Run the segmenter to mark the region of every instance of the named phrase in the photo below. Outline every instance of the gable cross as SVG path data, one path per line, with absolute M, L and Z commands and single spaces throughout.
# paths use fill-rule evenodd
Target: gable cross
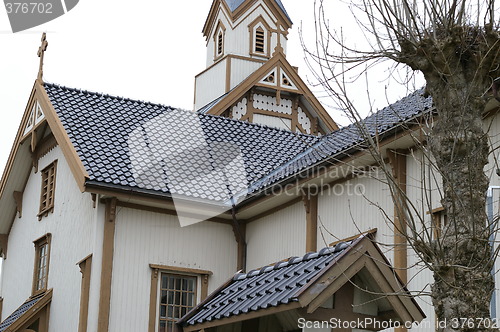
M 40 62 L 38 76 L 38 80 L 42 81 L 43 71 L 43 64 L 44 54 L 47 48 L 48 44 L 47 40 L 46 39 L 46 35 L 45 31 L 42 35 L 41 41 L 41 45 L 38 50 L 38 52 L 37 54 L 40 59 Z

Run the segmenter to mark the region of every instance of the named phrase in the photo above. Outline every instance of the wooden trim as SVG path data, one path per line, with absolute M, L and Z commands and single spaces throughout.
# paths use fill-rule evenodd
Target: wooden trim
M 165 214 L 173 216 L 177 216 L 177 212 L 174 210 L 164 208 L 154 207 L 146 205 L 126 202 L 119 200 L 117 200 L 117 206 L 133 209 L 141 210 L 151 212 Z M 232 220 L 218 217 L 213 217 L 209 219 L 206 220 L 208 221 L 226 224 L 230 224 Z M 165 200 L 162 200 L 163 204 L 165 203 Z
M 360 233 L 356 235 L 352 236 L 342 239 L 335 241 L 329 244 L 330 247 L 332 247 L 340 243 L 345 242 L 351 241 L 356 239 L 360 237 L 361 236 L 366 235 L 370 236 L 376 233 L 378 229 L 376 228 L 374 228 L 367 231 Z
M 430 215 L 443 212 L 444 211 L 444 207 L 440 206 L 442 207 L 435 208 L 431 210 L 426 212 L 426 214 Z
M 81 291 L 80 298 L 80 308 L 79 317 L 78 332 L 87 332 L 88 315 L 89 301 L 90 285 L 92 262 L 92 254 L 91 254 L 76 264 L 80 267 L 80 271 L 82 274 Z
M 110 310 L 112 275 L 114 248 L 114 240 L 116 220 L 116 198 L 106 199 L 105 212 L 103 246 L 101 276 L 99 305 L 98 324 L 97 332 L 108 332 Z
M 262 309 L 239 315 L 203 323 L 191 326 L 184 327 L 183 330 L 184 332 L 188 332 L 201 330 L 219 326 L 226 325 L 242 321 L 275 314 L 282 312 L 291 310 L 299 308 L 300 304 L 297 302 L 293 302 L 288 304 Z
M 399 277 L 405 285 L 408 281 L 407 271 L 408 263 L 408 254 L 407 249 L 408 245 L 406 236 L 407 234 L 407 222 L 404 211 L 405 207 L 407 175 L 406 172 L 406 151 L 396 150 L 397 151 L 388 150 L 387 155 L 393 170 L 393 175 L 398 189 L 393 193 L 394 211 L 394 249 L 394 267 Z
M 246 233 L 246 223 L 241 221 L 234 220 L 232 224 L 232 228 L 237 244 L 237 270 L 245 271 L 246 269 L 247 252 Z
M 247 224 L 253 221 L 266 217 L 284 209 L 296 204 L 297 203 L 301 201 L 302 201 L 302 197 L 297 197 L 289 201 L 278 206 L 272 208 L 264 212 L 247 219 L 245 221 Z
M 39 84 L 36 90 L 36 94 L 38 101 L 44 112 L 45 117 L 55 138 L 61 149 L 70 168 L 78 186 L 82 193 L 85 191 L 85 182 L 89 177 L 89 176 L 69 137 L 62 124 L 53 106 L 43 85 Z
M 226 72 L 225 91 L 226 93 L 230 91 L 231 85 L 231 76 L 232 58 L 230 57 L 228 57 L 226 61 Z
M 155 264 L 149 264 L 150 268 L 152 269 L 156 269 L 168 272 L 173 272 L 183 274 L 188 273 L 186 274 L 207 275 L 213 275 L 213 272 L 208 270 L 195 269 L 191 268 L 180 267 L 174 266 L 170 266 Z
M 305 234 L 306 240 L 306 252 L 317 252 L 317 244 L 318 222 L 318 195 L 317 193 L 313 195 L 308 189 L 302 194 L 302 198 L 304 205 L 306 213 L 306 230 Z
M 0 234 L 0 257 L 7 258 L 8 241 L 9 235 L 7 234 Z
M 155 332 L 156 328 L 156 322 L 157 318 L 156 316 L 158 309 L 158 305 L 157 300 L 158 296 L 159 268 L 152 268 L 151 275 L 150 297 L 149 312 L 148 332 Z
M 50 289 L 45 291 L 45 293 L 39 301 L 28 311 L 23 314 L 13 323 L 9 327 L 5 332 L 18 331 L 23 331 L 20 329 L 25 328 L 35 320 L 36 316 L 39 316 L 40 320 L 39 329 L 40 327 L 40 332 L 47 332 L 50 314 L 50 303 L 52 299 L 52 289 Z
M 3 197 L 7 182 L 9 178 L 12 171 L 14 162 L 17 156 L 22 138 L 24 133 L 23 132 L 28 121 L 31 113 L 31 109 L 33 105 L 36 91 L 38 85 L 36 81 L 35 82 L 29 98 L 20 124 L 14 141 L 11 148 L 10 153 L 5 166 L 2 177 L 0 180 L 0 197 Z
M 37 145 L 35 150 L 33 153 L 33 159 L 37 161 L 44 156 L 54 148 L 58 145 L 58 144 L 53 134 L 50 134 L 42 139 Z
M 57 179 L 57 166 L 58 160 L 55 160 L 47 166 L 40 172 L 42 177 L 41 185 L 39 213 L 37 215 L 40 221 L 44 216 L 48 216 L 49 212 L 52 213 L 54 209 L 55 203 L 55 198 Z M 48 172 L 47 177 L 48 182 L 46 192 L 44 189 L 44 178 L 45 172 Z M 46 199 L 49 201 L 49 205 L 43 206 L 43 198 L 45 193 L 47 195 Z M 49 182 L 51 177 L 53 177 L 53 182 Z M 51 175 L 50 169 L 54 169 Z M 52 192 L 52 195 L 49 193 Z
M 13 194 L 16 206 L 16 210 L 19 218 L 23 217 L 22 216 L 23 198 L 23 192 L 18 191 L 14 191 Z
M 248 25 L 249 33 L 249 54 L 253 56 L 268 58 L 270 57 L 271 43 L 273 30 L 265 20 L 262 15 L 260 15 L 255 19 Z M 256 37 L 255 28 L 260 22 L 264 29 L 262 29 L 264 33 L 265 43 L 264 47 L 265 51 L 263 52 L 258 52 L 255 50 L 256 42 Z M 267 38 L 265 37 L 267 33 Z
M 200 298 L 200 302 L 207 298 L 208 296 L 208 287 L 209 275 L 207 274 L 205 274 L 201 276 L 201 289 Z

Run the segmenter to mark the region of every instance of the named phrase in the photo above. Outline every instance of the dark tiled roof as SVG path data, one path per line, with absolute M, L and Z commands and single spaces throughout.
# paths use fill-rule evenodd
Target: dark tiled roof
M 318 141 L 317 137 L 297 134 L 287 131 L 210 115 L 198 114 L 161 105 L 121 98 L 49 84 L 44 84 L 47 94 L 85 167 L 91 182 L 131 188 L 141 188 L 164 194 L 169 193 L 164 165 L 161 161 L 149 166 L 144 178 L 138 179 L 134 176 L 130 156 L 130 134 L 139 132 L 144 139 L 148 149 L 152 146 L 152 135 L 160 138 L 162 153 L 173 155 L 186 146 L 180 147 L 183 135 L 194 135 L 194 128 L 184 119 L 193 116 L 198 117 L 204 137 L 213 151 L 218 144 L 228 142 L 238 147 L 242 154 L 248 183 L 253 183 L 309 147 Z M 175 131 L 166 133 L 167 129 L 162 127 L 161 119 L 167 115 L 171 118 L 178 118 Z M 194 186 L 183 194 L 197 198 L 206 198 L 207 188 Z M 147 164 L 147 156 L 139 156 L 146 158 L 135 162 Z M 203 165 L 207 170 L 214 165 Z
M 171 155 L 177 153 L 182 135 L 193 133 L 194 129 L 183 117 L 193 116 L 193 112 L 184 111 L 165 106 L 63 87 L 51 84 L 45 84 L 45 88 L 53 105 L 80 157 L 92 182 L 123 187 L 149 190 L 161 194 L 169 194 L 168 179 L 165 173 L 165 165 L 159 162 L 149 166 L 143 177 L 134 176 L 131 163 L 129 143 L 130 135 L 138 129 L 145 138 L 145 145 L 151 147 L 151 133 L 161 138 L 162 148 Z M 203 114 L 197 114 L 207 143 L 214 150 L 218 143 L 228 142 L 238 147 L 243 158 L 249 192 L 258 192 L 282 180 L 296 175 L 310 167 L 324 162 L 333 161 L 350 151 L 362 149 L 364 140 L 357 126 L 353 125 L 347 126 L 321 138 L 305 135 L 299 135 L 279 129 Z M 413 119 L 432 109 L 432 98 L 423 96 L 423 88 L 366 118 L 363 122 L 371 135 L 377 134 L 381 137 L 399 127 L 410 125 Z M 179 193 L 195 198 L 219 200 L 221 193 L 210 193 L 209 184 L 203 183 L 194 186 L 183 186 L 184 192 Z M 151 122 L 166 115 L 180 118 L 175 124 L 177 131 L 166 133 L 160 122 L 152 127 Z M 201 163 L 198 168 L 209 170 L 213 165 Z M 138 160 L 142 164 L 147 165 L 149 160 Z M 150 129 L 146 134 L 145 125 Z M 180 160 L 180 164 L 186 160 Z
M 243 274 L 236 274 L 230 283 L 212 295 L 209 299 L 191 312 L 185 321 L 184 325 L 193 325 L 255 311 L 298 301 L 300 290 L 325 269 L 342 254 L 347 252 L 352 246 L 353 241 L 339 243 L 334 247 L 325 248 L 316 253 L 309 253 L 302 257 L 294 257 L 282 262 Z
M 34 297 L 30 298 L 25 302 L 18 308 L 0 324 L 0 332 L 4 331 L 14 323 L 25 313 L 33 307 L 44 295 L 44 293 L 41 294 Z
M 290 176 L 294 175 L 312 166 L 329 160 L 333 162 L 336 161 L 339 155 L 348 151 L 353 148 L 358 151 L 364 149 L 363 143 L 365 140 L 359 125 L 351 124 L 325 136 L 318 142 L 283 165 L 253 184 L 249 192 L 256 191 Z M 432 98 L 424 96 L 424 89 L 422 88 L 396 102 L 369 116 L 363 120 L 364 125 L 369 134 L 373 136 L 377 135 L 381 138 L 386 134 L 397 127 L 402 125 L 406 128 L 418 123 L 416 119 L 425 113 L 431 111 L 432 107 Z M 415 119 L 414 123 L 411 121 Z

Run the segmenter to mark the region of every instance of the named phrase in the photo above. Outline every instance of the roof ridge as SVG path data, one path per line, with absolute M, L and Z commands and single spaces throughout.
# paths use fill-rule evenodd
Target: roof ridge
M 356 240 L 363 236 L 362 234 L 361 236 L 353 240 L 340 242 L 333 247 L 325 247 L 318 251 L 314 252 L 309 252 L 302 256 L 293 256 L 285 260 L 265 266 L 261 268 L 252 270 L 247 273 L 236 273 L 233 277 L 233 281 L 241 280 L 259 275 L 275 270 L 302 262 L 314 259 L 323 256 L 332 254 L 337 253 L 346 249 Z
M 146 105 L 162 107 L 171 110 L 186 112 L 200 116 L 216 118 L 222 121 L 233 122 L 239 123 L 247 126 L 254 127 L 269 129 L 279 132 L 284 132 L 305 137 L 316 137 L 318 136 L 301 133 L 296 133 L 290 130 L 274 127 L 267 125 L 255 123 L 248 122 L 212 114 L 200 113 L 193 111 L 153 102 L 114 95 L 105 93 L 70 87 L 63 85 L 55 83 L 44 82 L 44 86 L 50 86 L 56 88 L 82 93 L 91 94 L 123 101 L 135 102 Z

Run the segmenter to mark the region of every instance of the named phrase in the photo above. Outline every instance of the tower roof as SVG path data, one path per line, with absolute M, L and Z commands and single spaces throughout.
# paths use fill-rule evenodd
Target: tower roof
M 243 4 L 246 0 L 225 0 L 230 10 L 233 12 Z M 281 1 L 282 0 L 274 0 L 279 7 L 290 21 L 292 21 L 291 20 L 284 6 Z

